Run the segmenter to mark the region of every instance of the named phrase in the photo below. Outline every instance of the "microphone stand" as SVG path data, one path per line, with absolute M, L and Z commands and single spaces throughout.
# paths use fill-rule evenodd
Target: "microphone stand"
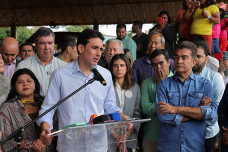
M 97 78 L 95 75 L 93 78 L 89 80 L 89 81 L 73 92 L 61 100 L 59 101 L 53 106 L 47 110 L 35 119 L 30 122 L 23 127 L 20 128 L 15 131 L 11 134 L 4 140 L 0 142 L 0 145 L 2 145 L 7 142 L 13 139 L 17 142 L 17 147 L 20 147 L 22 139 L 23 139 L 22 137 L 22 133 L 24 130 L 30 126 L 35 122 L 48 113 L 64 102 L 78 92 L 84 88 L 88 85 L 92 83 L 96 80 L 97 80 Z

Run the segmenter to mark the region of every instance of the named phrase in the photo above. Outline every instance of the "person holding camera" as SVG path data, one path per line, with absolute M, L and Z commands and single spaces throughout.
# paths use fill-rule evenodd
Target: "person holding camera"
M 168 51 L 170 58 L 173 58 L 174 47 L 174 43 L 176 40 L 177 32 L 176 27 L 170 24 L 171 22 L 171 17 L 169 13 L 170 12 L 165 11 L 161 11 L 158 16 L 158 24 L 156 25 L 151 29 L 150 30 L 148 35 L 153 32 L 157 32 L 162 33 L 165 39 L 165 49 Z

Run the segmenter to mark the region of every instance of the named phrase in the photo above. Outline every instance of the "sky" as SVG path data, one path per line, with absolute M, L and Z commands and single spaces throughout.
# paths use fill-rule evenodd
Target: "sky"
M 112 36 L 116 36 L 116 24 L 110 24 L 108 25 L 99 25 L 99 31 L 104 35 Z M 148 33 L 149 29 L 151 29 L 153 25 L 151 24 L 144 24 L 143 27 L 142 31 L 145 33 Z M 66 31 L 65 26 L 61 26 L 57 29 L 51 29 L 54 31 Z M 132 24 L 126 24 L 127 30 L 128 31 L 130 31 L 132 27 Z M 47 27 L 49 27 L 48 25 Z
M 105 35 L 116 36 L 116 24 L 111 24 L 113 25 L 100 25 L 99 27 L 99 31 L 103 34 Z M 145 33 L 149 33 L 147 32 L 145 32 L 152 28 L 152 24 L 144 24 L 143 27 L 142 31 Z M 125 30 L 130 31 L 132 27 L 132 24 L 126 24 L 127 29 Z

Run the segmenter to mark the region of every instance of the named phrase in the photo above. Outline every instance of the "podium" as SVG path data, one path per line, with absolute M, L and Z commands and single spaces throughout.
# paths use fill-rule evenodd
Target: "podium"
M 52 135 L 57 136 L 68 141 L 68 139 L 70 139 L 68 143 L 72 152 L 108 152 L 115 152 L 117 148 L 116 144 L 120 144 L 124 151 L 127 147 L 126 145 L 129 143 L 133 142 L 137 143 L 137 135 L 132 138 L 128 138 L 127 140 L 126 136 L 127 128 L 129 127 L 129 123 L 132 123 L 134 128 L 139 128 L 140 124 L 140 123 L 152 120 L 150 119 L 141 119 L 139 120 L 130 120 L 118 122 L 111 122 L 99 124 L 87 125 L 72 127 L 62 129 L 52 133 Z M 120 137 L 120 135 L 122 140 L 117 141 L 116 138 Z M 68 151 L 67 149 L 66 152 Z

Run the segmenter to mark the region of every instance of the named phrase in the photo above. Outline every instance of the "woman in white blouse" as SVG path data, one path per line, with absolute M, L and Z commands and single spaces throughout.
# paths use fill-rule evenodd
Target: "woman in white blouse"
M 140 105 L 140 87 L 134 82 L 132 74 L 132 69 L 128 58 L 123 54 L 116 54 L 112 59 L 110 62 L 110 71 L 112 75 L 113 82 L 115 89 L 117 104 L 121 109 L 123 113 L 131 118 L 140 119 L 141 114 Z M 131 130 L 127 131 L 127 139 L 129 140 L 133 139 L 137 139 L 137 135 L 139 127 L 140 126 L 133 126 L 135 127 Z M 134 149 L 136 148 L 137 144 L 136 140 L 129 142 L 127 142 L 127 146 L 128 152 L 131 152 L 133 148 Z M 123 141 L 124 137 L 125 136 L 118 135 L 120 136 L 115 137 L 117 141 Z M 119 149 L 121 152 L 121 148 L 123 148 L 123 144 L 116 144 Z

